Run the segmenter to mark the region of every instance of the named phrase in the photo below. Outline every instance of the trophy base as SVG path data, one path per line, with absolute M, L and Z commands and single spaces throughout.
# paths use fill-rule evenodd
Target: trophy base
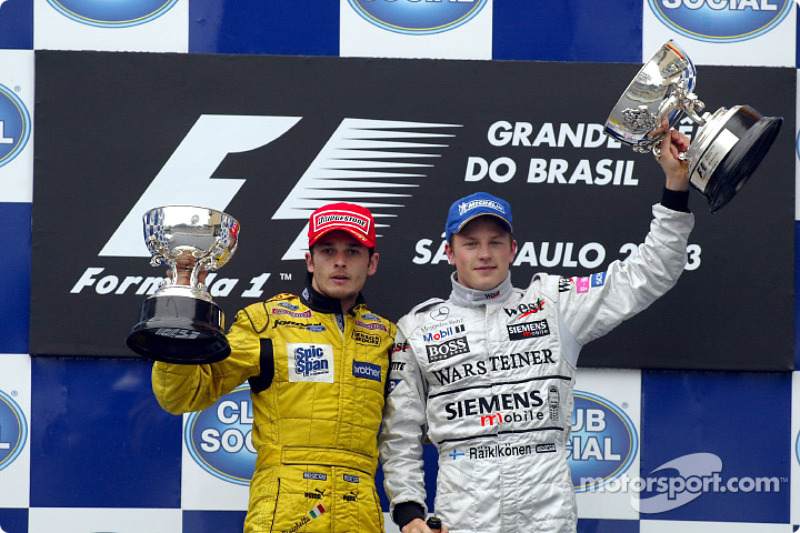
M 768 152 L 780 130 L 783 120 L 779 117 L 762 117 L 759 113 L 748 106 L 738 106 L 731 110 L 732 115 L 725 123 L 720 132 L 723 135 L 734 134 L 738 140 L 719 162 L 705 185 L 705 190 L 700 191 L 708 200 L 711 212 L 715 213 L 724 206 L 741 190 Z M 719 133 L 710 143 L 718 143 Z M 694 173 L 690 170 L 690 176 Z
M 162 295 L 149 298 L 142 304 L 139 323 L 133 327 L 126 340 L 128 347 L 138 354 L 156 361 L 178 364 L 204 364 L 217 362 L 229 357 L 231 350 L 223 331 L 224 321 L 224 314 L 215 303 L 191 297 Z

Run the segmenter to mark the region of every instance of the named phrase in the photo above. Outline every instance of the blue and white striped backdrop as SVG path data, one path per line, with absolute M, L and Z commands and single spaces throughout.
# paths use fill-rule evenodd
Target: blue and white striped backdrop
M 32 191 L 36 149 L 34 72 L 37 50 L 92 50 L 192 54 L 241 54 L 641 63 L 669 38 L 678 41 L 698 66 L 719 65 L 798 68 L 797 6 L 790 0 L 548 0 L 344 0 L 324 2 L 227 0 L 0 0 L 0 217 L 2 256 L 0 291 L 0 533 L 84 533 L 97 530 L 119 533 L 240 532 L 248 487 L 210 474 L 193 457 L 180 420 L 161 411 L 151 396 L 148 363 L 135 360 L 28 357 Z M 603 476 L 603 461 L 617 462 L 624 471 L 600 487 L 578 487 L 581 532 L 706 533 L 786 533 L 800 530 L 800 373 L 674 372 L 593 369 L 580 371 L 576 393 L 574 471 Z M 800 370 L 800 352 L 795 347 L 795 368 Z M 55 269 L 68 258 L 52 258 Z M 536 86 L 524 88 L 536 99 Z

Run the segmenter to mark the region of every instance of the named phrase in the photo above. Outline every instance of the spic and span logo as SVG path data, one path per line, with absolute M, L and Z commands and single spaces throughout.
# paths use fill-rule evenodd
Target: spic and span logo
M 75 21 L 92 26 L 107 28 L 118 28 L 136 26 L 149 22 L 161 16 L 172 8 L 179 0 L 116 0 L 112 2 L 105 0 L 47 0 L 50 5 L 63 15 Z
M 7 467 L 19 456 L 27 441 L 27 423 L 23 412 L 16 402 L 7 394 L 0 390 L 0 471 Z
M 670 28 L 687 37 L 697 40 L 709 42 L 732 42 L 748 40 L 764 34 L 772 30 L 786 18 L 793 4 L 792 0 L 649 0 L 651 9 L 658 19 Z
M 489 1 L 487 0 L 349 0 L 351 7 L 362 17 L 369 22 L 383 29 L 398 33 L 419 35 L 439 33 L 454 29 L 466 23 L 475 17 Z
M 0 83 L 0 167 L 10 162 L 24 149 L 30 137 L 32 125 L 31 119 L 27 109 L 19 97 L 10 89 Z
M 192 413 L 187 419 L 184 431 L 184 438 L 187 449 L 196 463 L 212 476 L 234 484 L 248 485 L 254 471 L 256 456 L 256 452 L 252 442 L 252 429 L 253 417 L 249 385 L 243 385 L 221 398 L 211 407 L 202 411 Z
M 574 408 L 572 416 L 572 433 L 569 460 L 575 491 L 580 493 L 594 490 L 618 478 L 629 469 L 638 453 L 639 441 L 635 426 L 623 409 L 603 397 L 591 393 L 575 391 L 574 396 Z

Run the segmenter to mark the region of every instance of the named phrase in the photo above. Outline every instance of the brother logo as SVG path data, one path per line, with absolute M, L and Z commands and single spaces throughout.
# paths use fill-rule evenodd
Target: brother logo
M 119 28 L 145 24 L 169 11 L 179 0 L 116 0 L 112 2 L 92 0 L 47 0 L 49 4 L 61 14 L 75 21 L 92 26 L 107 28 Z
M 381 369 L 379 365 L 366 362 L 353 361 L 353 375 L 357 378 L 363 378 L 373 380 L 379 382 L 381 381 Z
M 574 407 L 572 418 L 571 450 L 568 458 L 572 474 L 573 484 L 576 492 L 585 492 L 601 486 L 617 478 L 628 470 L 638 453 L 638 438 L 636 429 L 630 419 L 621 408 L 602 397 L 590 393 L 575 391 L 574 396 Z
M 21 409 L 11 397 L 0 390 L 0 471 L 7 467 L 17 458 L 27 442 L 27 424 L 24 414 Z
M 651 9 L 658 19 L 672 29 L 689 38 L 709 42 L 733 42 L 751 39 L 773 30 L 789 13 L 793 4 L 792 0 L 649 0 Z
M 444 32 L 465 24 L 477 15 L 488 2 L 487 0 L 349 0 L 351 7 L 362 17 L 369 22 L 383 29 L 394 32 L 408 34 L 430 34 Z
M 199 412 L 193 412 L 187 419 L 184 436 L 186 446 L 191 456 L 200 467 L 213 476 L 233 484 L 248 485 L 254 471 L 256 456 L 256 452 L 252 442 L 252 427 L 253 419 L 249 385 L 243 385 L 221 398 L 211 407 Z
M 28 111 L 23 103 L 13 91 L 0 84 L 0 167 L 10 162 L 23 150 L 29 139 L 31 131 L 31 121 Z

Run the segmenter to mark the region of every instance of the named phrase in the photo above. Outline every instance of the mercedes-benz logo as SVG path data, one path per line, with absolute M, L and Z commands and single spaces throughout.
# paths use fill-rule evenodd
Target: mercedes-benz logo
M 431 318 L 435 320 L 442 321 L 448 318 L 449 314 L 449 308 L 444 306 L 438 308 L 430 313 Z

